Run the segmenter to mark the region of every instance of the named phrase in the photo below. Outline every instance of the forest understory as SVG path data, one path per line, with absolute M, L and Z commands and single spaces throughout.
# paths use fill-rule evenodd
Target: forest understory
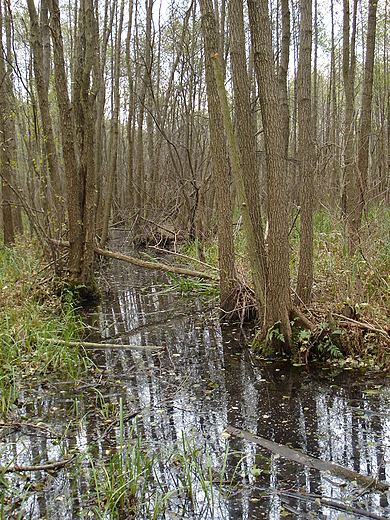
M 290 317 L 293 334 L 293 354 L 288 356 L 293 364 L 306 364 L 314 361 L 332 363 L 351 368 L 390 369 L 389 264 L 389 241 L 386 223 L 390 217 L 384 208 L 374 208 L 370 213 L 370 219 L 362 231 L 359 245 L 352 258 L 348 254 L 345 244 L 343 220 L 331 217 L 329 212 L 315 212 L 314 281 L 309 305 L 297 301 L 295 289 L 299 250 L 299 217 L 295 219 L 290 234 L 291 295 L 294 305 Z M 237 305 L 229 314 L 222 312 L 218 304 L 218 248 L 216 239 L 212 237 L 201 244 L 185 236 L 185 232 L 176 232 L 173 240 L 152 224 L 143 230 L 143 238 L 137 237 L 137 244 L 132 243 L 132 225 L 114 225 L 110 232 L 112 239 L 107 249 L 96 248 L 95 264 L 102 262 L 123 261 L 149 269 L 161 269 L 167 272 L 167 284 L 186 297 L 211 295 L 215 314 L 224 323 L 238 323 L 243 331 L 250 330 L 251 334 L 242 333 L 242 344 L 260 358 L 275 358 L 275 351 L 267 351 L 267 341 L 279 341 L 280 349 L 276 357 L 284 357 L 284 339 L 277 322 L 268 331 L 262 327 L 256 304 L 245 240 L 239 221 L 235 227 L 235 251 L 239 288 L 235 296 Z M 10 340 L 27 355 L 31 355 L 42 325 L 52 312 L 54 321 L 65 315 L 70 319 L 70 332 L 60 329 L 51 333 L 64 339 L 80 339 L 84 336 L 82 288 L 69 285 L 66 267 L 68 250 L 66 242 L 56 249 L 54 260 L 49 259 L 52 252 L 35 239 L 19 237 L 14 248 L 2 248 L 2 257 L 0 305 L 6 310 L 2 318 L 3 348 Z M 26 316 L 30 315 L 27 330 L 25 324 Z M 31 339 L 26 330 L 35 338 Z

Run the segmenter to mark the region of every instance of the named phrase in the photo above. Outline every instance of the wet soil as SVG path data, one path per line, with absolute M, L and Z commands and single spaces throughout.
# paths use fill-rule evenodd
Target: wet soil
M 250 340 L 251 332 L 218 321 L 215 310 L 217 303 L 213 298 L 181 293 L 172 277 L 112 261 L 101 264 L 98 279 L 104 296 L 100 307 L 90 318 L 95 330 L 88 339 L 117 345 L 164 346 L 164 350 L 138 350 L 104 349 L 87 352 L 97 367 L 81 382 L 32 379 L 19 400 L 18 417 L 14 423 L 0 428 L 0 465 L 38 465 L 76 454 L 81 461 L 76 470 L 72 462 L 58 470 L 6 474 L 6 484 L 19 491 L 20 502 L 11 505 L 3 502 L 4 518 L 49 518 L 53 519 L 98 518 L 95 495 L 91 492 L 91 461 L 105 460 L 118 446 L 118 407 L 123 402 L 125 435 L 129 436 L 134 420 L 150 451 L 169 453 L 187 439 L 210 459 L 216 477 L 216 497 L 220 483 L 223 494 L 211 504 L 197 488 L 192 502 L 174 501 L 158 518 L 241 519 L 267 518 L 275 520 L 283 518 L 299 519 L 390 518 L 390 510 L 386 493 L 297 464 L 239 437 L 229 436 L 225 430 L 229 425 L 285 445 L 315 457 L 379 479 L 390 484 L 390 382 L 388 373 L 375 371 L 358 372 L 330 366 L 293 366 L 288 362 L 273 363 L 255 358 L 243 343 L 243 333 Z M 222 484 L 220 474 L 227 443 L 230 449 Z M 169 489 L 169 479 L 174 477 L 167 465 L 160 474 Z M 228 483 L 233 477 L 234 484 L 230 489 Z

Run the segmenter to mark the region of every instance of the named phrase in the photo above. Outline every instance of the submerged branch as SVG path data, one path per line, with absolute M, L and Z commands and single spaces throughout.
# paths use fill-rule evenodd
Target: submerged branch
M 364 486 L 371 485 L 381 491 L 389 490 L 389 485 L 374 478 L 369 477 L 335 464 L 318 459 L 310 456 L 288 447 L 239 429 L 234 427 L 228 426 L 225 431 L 232 434 L 261 446 L 271 451 L 280 455 L 285 458 L 311 468 L 330 473 L 336 476 L 350 480 L 354 480 Z
M 42 471 L 47 471 L 59 469 L 65 466 L 74 460 L 77 456 L 73 456 L 72 458 L 52 463 L 40 465 L 30 466 L 17 466 L 17 465 L 3 469 L 3 473 L 12 472 L 19 472 Z
M 378 520 L 384 520 L 385 517 L 361 508 L 355 507 L 350 504 L 344 503 L 341 501 L 319 495 L 318 494 L 306 493 L 295 491 L 284 491 L 271 489 L 259 488 L 263 491 L 277 495 L 281 497 L 292 498 L 296 500 L 310 501 L 318 503 L 319 501 L 323 505 L 337 509 L 354 513 L 361 516 Z M 302 515 L 301 510 L 298 514 Z M 309 514 L 305 516 L 309 518 Z M 287 509 L 285 505 L 282 505 Z
M 106 349 L 141 350 L 164 350 L 167 348 L 165 346 L 149 345 L 127 345 L 104 343 L 97 343 L 85 341 L 71 341 L 54 338 L 46 338 L 47 342 L 66 345 L 73 347 L 83 347 L 87 350 L 96 349 Z

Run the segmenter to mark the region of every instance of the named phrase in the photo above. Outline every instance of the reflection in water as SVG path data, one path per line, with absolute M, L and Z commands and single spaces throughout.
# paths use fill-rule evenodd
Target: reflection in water
M 118 428 L 109 429 L 112 414 L 122 397 L 126 417 L 125 436 L 129 436 L 136 415 L 142 434 L 156 450 L 168 450 L 183 443 L 183 434 L 208 453 L 215 468 L 219 469 L 227 440 L 222 434 L 228 424 L 305 452 L 313 456 L 390 482 L 390 466 L 388 452 L 390 443 L 389 406 L 390 394 L 386 376 L 382 374 L 362 375 L 340 370 L 293 367 L 288 363 L 266 363 L 257 367 L 250 353 L 239 345 L 239 329 L 221 325 L 203 310 L 208 303 L 169 292 L 159 281 L 167 282 L 165 275 L 134 270 L 114 262 L 100 281 L 107 286 L 97 317 L 100 338 L 107 342 L 140 345 L 164 345 L 167 351 L 100 350 L 91 355 L 103 374 L 73 388 L 65 383 L 34 382 L 37 386 L 24 396 L 20 412 L 35 423 L 40 421 L 62 437 L 61 443 L 47 431 L 16 427 L 13 431 L 1 432 L 8 440 L 1 453 L 1 464 L 37 464 L 47 460 L 61 460 L 63 449 L 87 453 L 89 447 L 94 457 L 105 458 L 120 442 Z M 346 502 L 362 493 L 361 497 L 352 505 L 384 517 L 390 513 L 385 497 L 369 490 L 362 491 L 353 483 L 295 464 L 242 439 L 230 438 L 230 454 L 226 468 L 229 479 L 234 475 L 242 485 L 233 491 L 227 500 L 216 504 L 213 518 L 229 520 L 264 518 L 278 520 L 287 514 L 289 518 L 364 518 L 351 510 L 346 512 L 314 500 L 317 495 Z M 49 515 L 53 518 L 71 519 L 88 512 L 88 486 L 92 479 L 90 456 L 86 454 L 82 471 L 75 475 L 69 467 L 47 480 L 38 470 L 33 476 L 37 491 L 22 505 L 29 517 L 37 519 Z M 190 510 L 178 508 L 177 515 L 184 518 L 211 518 L 212 514 L 202 493 L 198 490 L 195 515 Z M 158 468 L 160 480 L 168 484 L 173 474 L 161 464 Z M 70 416 L 78 418 L 76 428 L 67 428 Z M 11 475 L 10 482 L 18 480 Z

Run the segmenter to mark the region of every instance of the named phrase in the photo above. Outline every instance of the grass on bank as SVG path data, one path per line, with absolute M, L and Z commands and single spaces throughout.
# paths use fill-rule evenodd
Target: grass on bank
M 55 293 L 50 274 L 38 244 L 26 238 L 19 238 L 13 248 L 0 248 L 0 320 L 0 415 L 4 418 L 8 416 L 17 398 L 18 387 L 29 382 L 32 377 L 53 374 L 76 380 L 90 362 L 83 351 L 50 341 L 57 338 L 78 340 L 83 331 L 83 321 L 71 302 L 61 300 Z

